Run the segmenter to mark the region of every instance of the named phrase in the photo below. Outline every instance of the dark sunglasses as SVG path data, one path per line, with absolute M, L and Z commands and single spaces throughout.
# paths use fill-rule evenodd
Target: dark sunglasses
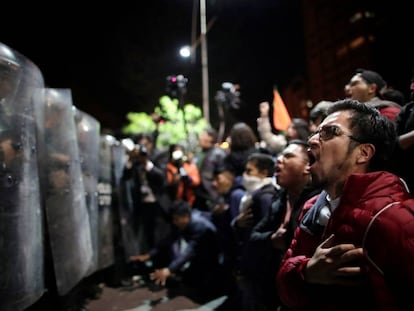
M 310 135 L 308 138 L 308 140 L 317 134 L 319 134 L 319 139 L 322 141 L 327 141 L 334 138 L 336 136 L 342 136 L 342 135 L 346 136 L 355 141 L 362 143 L 361 141 L 357 139 L 353 136 L 345 133 L 341 128 L 335 125 L 327 125 L 321 127 Z

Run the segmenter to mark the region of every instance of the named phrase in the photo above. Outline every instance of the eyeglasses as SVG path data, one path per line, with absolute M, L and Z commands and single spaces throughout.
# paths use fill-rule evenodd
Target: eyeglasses
M 319 139 L 322 141 L 327 141 L 334 138 L 336 136 L 346 136 L 355 141 L 362 143 L 361 141 L 357 139 L 353 136 L 345 133 L 339 126 L 335 125 L 328 125 L 320 127 L 317 131 L 316 131 L 311 134 L 308 138 L 308 140 L 310 139 L 317 134 L 319 134 Z

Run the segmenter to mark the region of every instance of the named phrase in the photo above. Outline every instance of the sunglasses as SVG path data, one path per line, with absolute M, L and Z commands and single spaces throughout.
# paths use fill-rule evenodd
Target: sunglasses
M 327 141 L 332 139 L 336 136 L 346 136 L 353 140 L 357 142 L 362 143 L 361 141 L 357 139 L 353 136 L 345 133 L 341 128 L 335 125 L 327 125 L 321 127 L 310 135 L 308 138 L 308 140 L 310 139 L 317 134 L 319 134 L 319 140 L 322 141 Z

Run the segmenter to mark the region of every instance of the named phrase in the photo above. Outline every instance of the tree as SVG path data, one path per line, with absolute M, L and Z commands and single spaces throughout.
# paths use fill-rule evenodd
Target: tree
M 152 133 L 158 128 L 159 133 L 157 139 L 156 146 L 161 149 L 166 149 L 170 144 L 177 143 L 183 144 L 189 151 L 194 151 L 198 143 L 197 138 L 198 134 L 204 130 L 209 126 L 206 121 L 202 116 L 202 112 L 200 108 L 190 103 L 184 105 L 180 109 L 178 99 L 172 99 L 168 96 L 162 96 L 159 100 L 159 106 L 155 107 L 154 112 L 155 118 L 148 114 L 143 112 L 131 112 L 127 114 L 127 119 L 131 122 L 122 129 L 122 134 L 131 135 L 141 133 Z

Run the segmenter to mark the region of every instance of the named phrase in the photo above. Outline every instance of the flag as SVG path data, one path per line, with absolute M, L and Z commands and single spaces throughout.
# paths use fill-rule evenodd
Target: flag
M 275 129 L 281 131 L 286 131 L 290 123 L 291 123 L 291 119 L 286 107 L 277 89 L 275 88 L 274 87 L 273 94 L 274 92 L 273 107 L 273 124 Z

